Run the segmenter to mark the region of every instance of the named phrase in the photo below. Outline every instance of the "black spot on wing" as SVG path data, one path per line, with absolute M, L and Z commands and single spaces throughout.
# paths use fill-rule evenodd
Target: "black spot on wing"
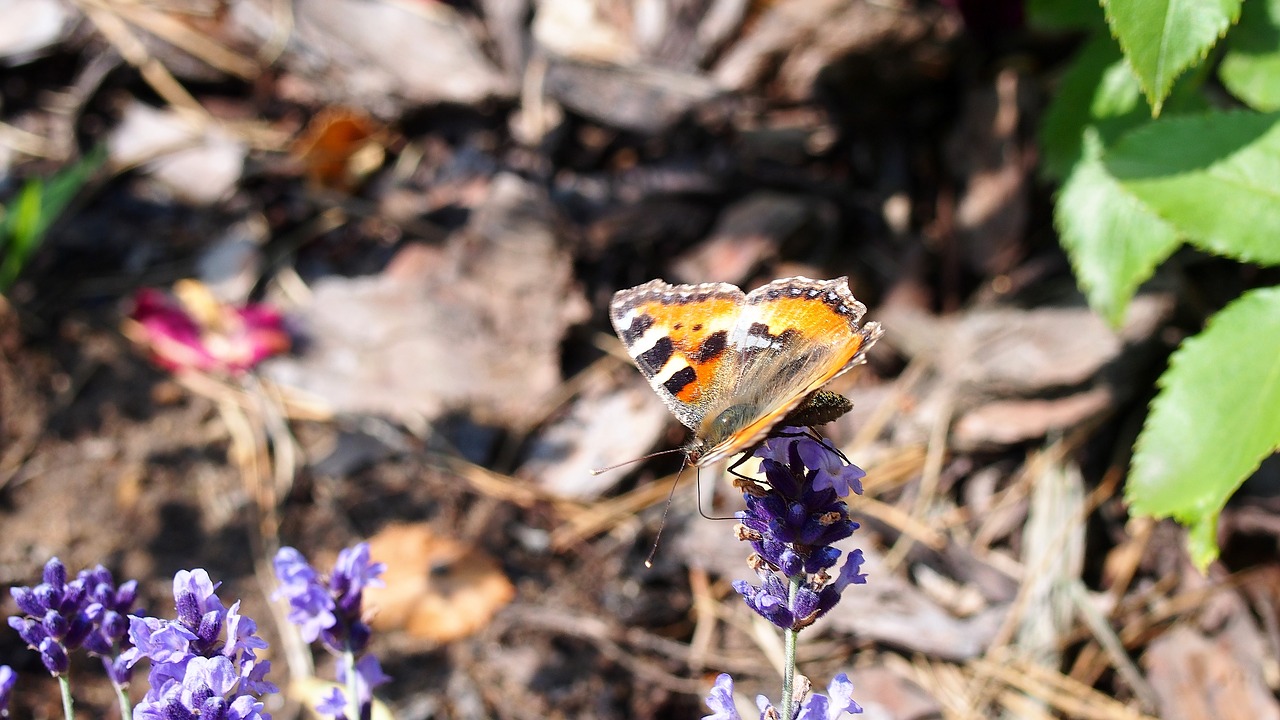
M 636 359 L 640 367 L 649 369 L 650 374 L 655 374 L 665 366 L 674 353 L 674 346 L 670 337 L 662 337 L 649 349 L 640 354 Z
M 638 314 L 633 320 L 630 326 L 622 330 L 621 334 L 622 338 L 627 345 L 635 343 L 639 338 L 643 336 L 654 323 L 653 317 L 646 314 Z
M 727 341 L 728 333 L 724 329 L 709 336 L 700 346 L 692 359 L 697 364 L 702 364 L 715 359 L 721 355 L 725 350 L 727 346 Z
M 690 384 L 696 381 L 697 377 L 696 371 L 691 366 L 686 366 L 672 375 L 668 380 L 663 383 L 663 387 L 674 396 Z

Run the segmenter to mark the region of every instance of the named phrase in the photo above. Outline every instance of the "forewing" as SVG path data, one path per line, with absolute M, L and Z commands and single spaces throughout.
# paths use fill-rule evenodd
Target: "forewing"
M 728 350 L 728 341 L 746 297 L 738 287 L 723 283 L 711 283 L 692 285 L 671 285 L 659 279 L 642 285 L 617 292 L 610 304 L 610 317 L 615 330 L 640 370 L 672 413 L 687 427 L 696 430 L 708 411 L 729 385 L 729 378 L 736 376 L 736 355 Z
M 826 281 L 795 277 L 773 281 L 749 293 L 728 340 L 738 361 L 728 391 L 729 403 L 754 406 L 756 420 L 735 435 L 724 447 L 713 449 L 708 461 L 744 450 L 765 437 L 773 427 L 810 394 L 849 369 L 864 362 L 867 349 L 883 334 L 878 323 L 859 324 L 866 307 L 854 298 L 844 277 Z

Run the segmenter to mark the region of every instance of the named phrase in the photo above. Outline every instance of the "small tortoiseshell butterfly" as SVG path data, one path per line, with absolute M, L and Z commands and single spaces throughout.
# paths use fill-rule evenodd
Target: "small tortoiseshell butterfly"
M 693 465 L 704 466 L 754 448 L 785 419 L 788 426 L 826 423 L 852 406 L 842 396 L 819 390 L 829 381 L 864 361 L 866 352 L 883 333 L 878 322 L 859 323 L 867 308 L 853 297 L 845 277 L 829 280 L 815 280 L 800 276 L 776 280 L 747 293 L 725 282 L 674 286 L 658 279 L 615 294 L 610 305 L 610 320 L 633 360 L 668 408 L 695 436 L 684 449 Z

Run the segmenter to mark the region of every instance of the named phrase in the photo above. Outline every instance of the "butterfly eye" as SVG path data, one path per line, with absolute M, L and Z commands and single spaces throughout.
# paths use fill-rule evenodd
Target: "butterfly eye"
M 723 440 L 728 438 L 750 423 L 758 415 L 757 408 L 750 404 L 737 404 L 729 407 L 718 414 L 707 427 L 706 434 L 710 445 L 717 445 Z

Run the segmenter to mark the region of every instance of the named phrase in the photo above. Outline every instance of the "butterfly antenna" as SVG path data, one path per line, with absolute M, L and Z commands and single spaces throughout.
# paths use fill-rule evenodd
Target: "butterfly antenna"
M 666 450 L 659 451 L 642 456 L 637 458 L 601 468 L 590 470 L 591 476 L 596 476 L 621 467 L 653 458 L 659 456 L 676 452 L 683 452 L 684 448 L 674 448 Z
M 673 482 L 663 512 L 661 522 L 650 551 L 644 562 L 646 569 L 652 568 L 652 562 L 658 548 L 662 533 L 665 527 L 668 516 L 673 500 L 675 491 L 684 471 L 688 467 L 687 458 L 683 463 Z M 700 477 L 695 469 L 695 478 Z

